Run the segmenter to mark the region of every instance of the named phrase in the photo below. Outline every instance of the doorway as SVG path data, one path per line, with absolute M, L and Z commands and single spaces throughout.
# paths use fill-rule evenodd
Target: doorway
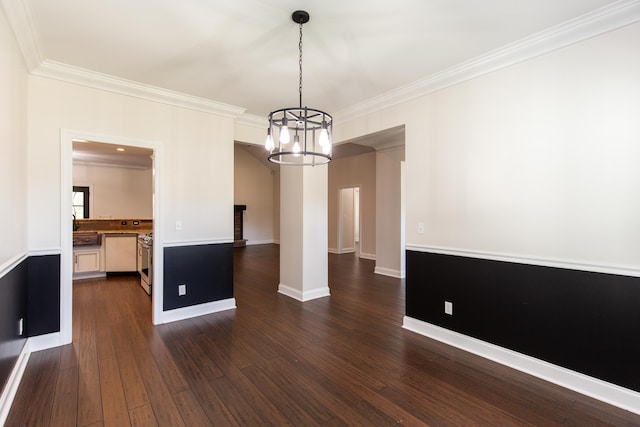
M 73 174 L 73 141 L 91 141 L 110 146 L 125 146 L 152 151 L 152 211 L 154 244 L 153 251 L 155 276 L 154 289 L 152 296 L 152 324 L 162 323 L 163 291 L 162 270 L 163 272 L 163 252 L 162 219 L 160 204 L 162 199 L 161 176 L 162 172 L 158 165 L 162 164 L 162 148 L 160 144 L 153 141 L 141 140 L 97 134 L 89 132 L 62 130 L 61 135 L 61 170 L 62 174 L 61 185 L 61 258 L 60 331 L 60 344 L 67 344 L 72 342 L 73 272 L 73 223 L 69 204 L 72 200 Z
M 338 253 L 356 253 L 356 256 L 360 256 L 361 225 L 360 202 L 360 187 L 339 188 L 338 203 Z

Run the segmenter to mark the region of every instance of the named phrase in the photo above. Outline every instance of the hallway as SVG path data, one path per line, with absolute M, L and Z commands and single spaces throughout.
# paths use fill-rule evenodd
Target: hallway
M 404 283 L 397 279 L 373 274 L 374 262 L 355 258 L 353 254 L 329 256 L 330 297 L 302 303 L 278 294 L 278 245 L 261 245 L 235 249 L 234 283 L 237 309 L 155 327 L 151 323 L 151 302 L 134 277 L 118 276 L 74 283 L 73 344 L 32 354 L 6 425 L 67 426 L 171 426 L 238 425 L 242 426 L 393 425 L 639 425 L 640 417 L 402 329 L 404 310 Z

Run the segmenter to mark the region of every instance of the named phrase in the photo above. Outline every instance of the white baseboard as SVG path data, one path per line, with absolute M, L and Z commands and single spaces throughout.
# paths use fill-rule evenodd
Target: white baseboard
M 272 240 L 247 240 L 246 243 L 247 246 L 258 245 L 268 244 L 272 244 L 275 242 Z
M 232 309 L 236 309 L 236 302 L 235 298 L 221 300 L 187 307 L 164 311 L 162 317 L 162 323 L 168 323 L 187 319 L 195 317 Z
M 289 297 L 293 298 L 299 301 L 304 302 L 323 297 L 330 296 L 330 291 L 329 287 L 327 287 L 316 289 L 310 291 L 302 292 L 282 284 L 279 284 L 278 289 L 278 293 L 282 294 Z
M 106 277 L 107 273 L 105 272 L 95 272 L 91 273 L 75 273 L 73 276 L 73 280 L 80 280 L 84 279 L 101 278 Z
M 405 278 L 405 274 L 403 271 L 385 268 L 383 267 L 379 267 L 375 266 L 374 273 L 400 279 Z
M 409 317 L 404 316 L 403 328 L 434 339 L 504 365 L 566 388 L 640 415 L 640 393 L 607 382 L 513 351 L 434 325 Z
M 372 254 L 361 252 L 360 251 L 359 257 L 361 258 L 375 261 L 376 259 L 376 254 Z
M 30 352 L 40 351 L 64 345 L 69 343 L 63 342 L 62 336 L 61 332 L 56 332 L 47 334 L 31 337 L 28 340 L 29 348 Z
M 340 254 L 355 253 L 355 248 L 344 248 L 341 250 L 339 250 L 335 248 L 329 248 L 328 251 L 330 253 L 340 255 Z
M 0 426 L 4 426 L 17 391 L 29 359 L 31 353 L 28 341 L 25 343 L 16 363 L 0 396 Z

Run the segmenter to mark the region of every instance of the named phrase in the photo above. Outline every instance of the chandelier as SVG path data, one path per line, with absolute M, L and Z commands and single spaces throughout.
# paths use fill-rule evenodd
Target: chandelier
M 331 161 L 332 135 L 332 116 L 323 111 L 302 106 L 302 26 L 309 21 L 310 16 L 307 12 L 298 10 L 292 13 L 292 20 L 299 25 L 299 107 L 284 108 L 271 112 L 268 117 L 269 122 L 265 144 L 265 148 L 269 153 L 268 159 L 272 162 L 285 165 L 318 165 L 325 164 Z

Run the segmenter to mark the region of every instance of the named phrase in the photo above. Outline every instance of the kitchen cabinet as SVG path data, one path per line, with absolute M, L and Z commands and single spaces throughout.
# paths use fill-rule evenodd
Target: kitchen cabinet
M 105 272 L 133 272 L 137 271 L 137 234 L 106 234 L 104 239 L 105 255 Z
M 74 274 L 100 272 L 100 247 L 87 248 L 89 249 L 74 250 L 74 268 L 73 270 Z

